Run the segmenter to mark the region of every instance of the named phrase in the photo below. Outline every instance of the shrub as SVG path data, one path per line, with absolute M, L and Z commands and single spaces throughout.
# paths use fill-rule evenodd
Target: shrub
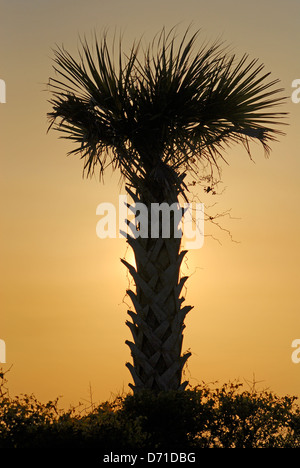
M 32 394 L 11 398 L 5 386 L 5 374 L 0 372 L 1 383 L 0 388 L 0 448 L 77 448 L 97 449 L 97 453 L 106 452 L 137 453 L 137 451 L 155 451 L 170 450 L 178 452 L 183 450 L 196 451 L 203 448 L 300 448 L 300 409 L 294 396 L 280 397 L 269 391 L 246 391 L 241 383 L 228 383 L 219 387 L 204 384 L 181 392 L 174 391 L 155 393 L 147 391 L 134 395 L 130 394 L 117 398 L 112 402 L 105 402 L 81 414 L 76 407 L 67 411 L 58 409 L 58 399 L 42 405 Z

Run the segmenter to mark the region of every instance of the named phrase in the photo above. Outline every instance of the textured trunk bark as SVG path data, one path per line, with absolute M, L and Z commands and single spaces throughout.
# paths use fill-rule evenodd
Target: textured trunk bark
M 189 306 L 182 306 L 184 299 L 180 294 L 187 277 L 180 278 L 180 266 L 186 251 L 180 252 L 181 238 L 175 237 L 174 232 L 174 223 L 172 215 L 170 221 L 170 238 L 162 238 L 161 225 L 158 238 L 151 238 L 151 220 L 149 215 L 148 222 L 148 238 L 139 237 L 135 238 L 128 236 L 127 241 L 134 251 L 136 263 L 136 269 L 125 260 L 121 260 L 128 269 L 134 280 L 137 292 L 130 290 L 126 291 L 131 298 L 135 311 L 128 311 L 132 321 L 125 322 L 132 332 L 133 342 L 125 341 L 131 351 L 134 364 L 126 363 L 132 376 L 135 385 L 129 384 L 135 393 L 145 389 L 150 389 L 154 391 L 183 390 L 189 382 L 181 382 L 183 368 L 191 352 L 181 355 L 183 338 L 184 320 L 187 313 L 193 308 Z M 143 194 L 140 198 L 127 189 L 135 203 L 142 203 L 147 206 L 149 214 L 151 203 L 162 203 L 161 197 L 153 197 L 153 193 L 143 189 Z M 170 205 L 178 201 L 176 191 L 170 193 L 165 201 Z

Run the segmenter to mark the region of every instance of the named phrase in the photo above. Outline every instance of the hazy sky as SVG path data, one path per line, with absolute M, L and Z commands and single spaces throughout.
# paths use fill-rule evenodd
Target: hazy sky
M 7 362 L 2 368 L 12 367 L 8 377 L 11 394 L 33 393 L 43 401 L 62 395 L 62 403 L 67 406 L 89 398 L 89 384 L 95 400 L 100 401 L 128 388 L 131 377 L 124 363 L 132 358 L 124 340 L 132 338 L 125 324 L 129 299 L 124 296 L 129 280 L 119 258 L 132 259 L 123 239 L 100 240 L 96 235 L 96 206 L 102 202 L 117 203 L 120 192 L 119 175 L 108 173 L 104 185 L 82 178 L 82 163 L 78 157 L 65 157 L 72 146 L 53 131 L 47 134 L 49 105 L 46 84 L 52 73 L 52 49 L 61 44 L 76 54 L 79 34 L 88 36 L 94 29 L 101 33 L 106 27 L 124 32 L 124 48 L 141 35 L 150 39 L 164 26 L 169 28 L 177 24 L 182 32 L 191 22 L 194 30 L 201 29 L 203 40 L 222 38 L 238 56 L 246 53 L 262 62 L 275 79 L 279 77 L 288 97 L 292 94 L 292 81 L 300 77 L 299 51 L 300 1 L 255 0 L 251 2 L 227 0 L 144 1 L 88 0 L 0 0 L 0 78 L 6 81 L 6 104 L 0 104 L 1 270 L 1 297 L 0 338 L 6 342 Z M 268 387 L 279 394 L 300 394 L 300 365 L 292 362 L 292 341 L 300 338 L 299 299 L 299 243 L 300 225 L 299 202 L 300 165 L 299 150 L 300 105 L 289 100 L 285 109 L 290 113 L 287 135 L 272 147 L 271 157 L 266 160 L 260 146 L 252 148 L 255 161 L 251 163 L 243 148 L 236 147 L 226 153 L 230 165 L 223 168 L 222 196 L 209 199 L 219 213 L 230 210 L 231 217 L 220 218 L 221 229 L 205 225 L 207 235 L 203 248 L 189 252 L 183 271 L 191 276 L 187 283 L 186 303 L 195 306 L 187 317 L 183 349 L 192 351 L 186 372 L 192 386 L 203 381 L 253 380 L 262 381 L 257 387 Z M 225 228 L 231 232 L 234 241 L 227 235 Z

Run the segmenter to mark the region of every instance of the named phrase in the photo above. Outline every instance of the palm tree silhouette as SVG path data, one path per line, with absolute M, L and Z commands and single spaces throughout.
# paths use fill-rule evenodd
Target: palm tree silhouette
M 58 76 L 49 80 L 52 112 L 48 113 L 50 125 L 77 145 L 69 154 L 79 154 L 84 161 L 84 174 L 91 175 L 98 169 L 101 177 L 108 165 L 120 171 L 126 182 L 126 190 L 135 203 L 142 203 L 150 209 L 153 203 L 177 203 L 182 195 L 187 201 L 189 192 L 184 179 L 188 172 L 200 177 L 199 167 L 210 167 L 211 175 L 224 159 L 222 153 L 225 147 L 234 143 L 241 143 L 250 154 L 250 142 L 257 139 L 268 154 L 270 150 L 269 143 L 283 132 L 276 129 L 285 113 L 271 111 L 273 107 L 281 104 L 285 98 L 278 96 L 282 89 L 275 88 L 279 80 L 267 81 L 269 73 L 262 73 L 264 67 L 245 55 L 239 60 L 217 41 L 211 45 L 204 44 L 194 53 L 194 48 L 199 32 L 192 34 L 187 30 L 179 41 L 174 28 L 167 32 L 163 29 L 146 49 L 141 52 L 141 42 L 134 43 L 127 55 L 123 53 L 120 40 L 116 62 L 114 58 L 115 48 L 109 49 L 106 33 L 99 40 L 94 36 L 91 46 L 86 39 L 80 41 L 80 55 L 78 61 L 62 47 L 55 49 L 54 68 Z M 164 238 L 160 232 L 159 238 L 128 236 L 127 241 L 135 253 L 136 268 L 122 259 L 134 279 L 136 291 L 127 291 L 136 310 L 127 312 L 131 319 L 126 322 L 132 333 L 133 341 L 127 341 L 134 363 L 127 363 L 135 385 L 130 384 L 135 393 L 146 388 L 155 391 L 185 388 L 188 382 L 182 382 L 182 369 L 191 353 L 182 353 L 183 330 L 185 317 L 192 307 L 183 304 L 182 289 L 187 277 L 180 278 L 180 266 L 186 251 L 181 251 L 181 238 L 176 237 L 173 227 L 169 238 Z M 151 221 L 149 217 L 146 235 L 150 233 Z

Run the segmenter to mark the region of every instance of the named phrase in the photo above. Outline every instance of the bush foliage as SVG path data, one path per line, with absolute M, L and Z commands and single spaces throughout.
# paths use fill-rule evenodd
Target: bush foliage
M 11 398 L 5 386 L 5 374 L 0 373 L 0 429 L 0 448 L 84 448 L 127 453 L 142 450 L 156 452 L 164 450 L 191 451 L 203 448 L 300 448 L 300 409 L 294 396 L 280 397 L 269 391 L 246 390 L 240 382 L 227 383 L 219 387 L 204 384 L 181 392 L 162 392 L 158 394 L 147 392 L 116 397 L 112 402 L 105 402 L 83 413 L 74 408 L 67 411 L 58 409 L 58 399 L 44 404 L 40 403 L 32 394 Z

